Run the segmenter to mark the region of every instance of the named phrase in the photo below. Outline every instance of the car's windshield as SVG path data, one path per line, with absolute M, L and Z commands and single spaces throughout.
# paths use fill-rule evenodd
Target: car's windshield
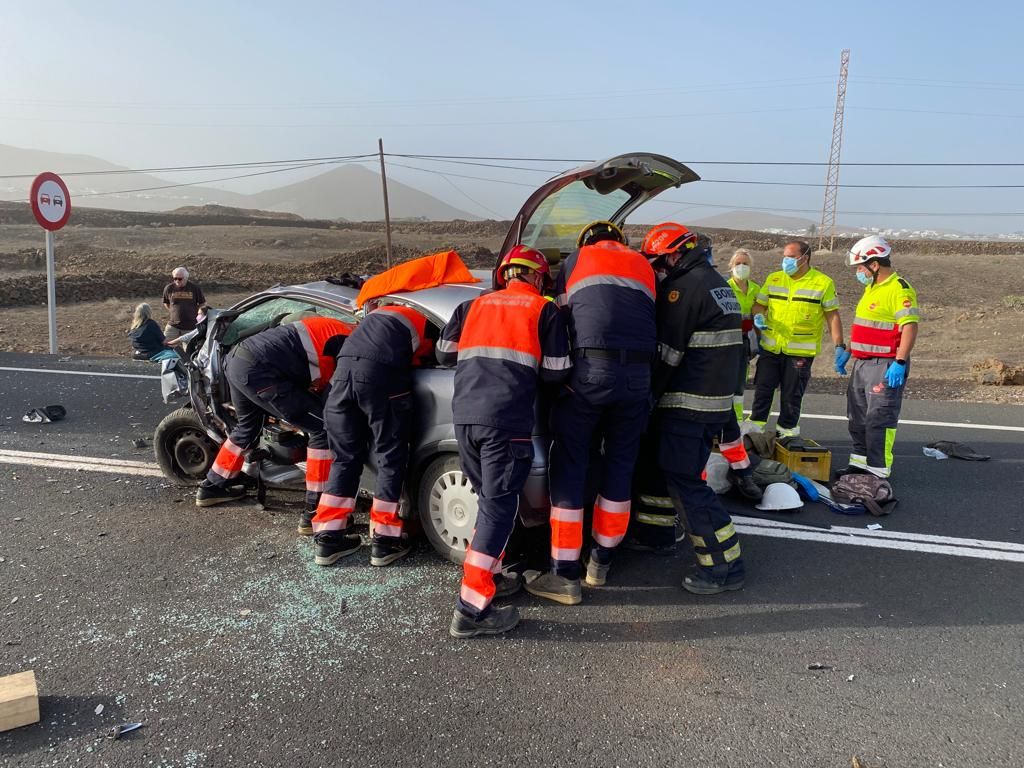
M 348 313 L 320 305 L 307 299 L 277 297 L 265 301 L 244 311 L 232 321 L 221 342 L 224 346 L 231 346 L 250 329 L 269 322 L 279 315 L 302 311 L 311 311 L 323 316 L 337 319 L 347 323 L 354 323 L 353 317 Z
M 587 187 L 583 181 L 575 181 L 543 200 L 526 224 L 521 239 L 522 244 L 542 250 L 557 249 L 564 254 L 574 248 L 576 239 L 583 228 L 593 221 L 610 219 L 631 197 L 628 193 L 620 189 L 603 195 Z

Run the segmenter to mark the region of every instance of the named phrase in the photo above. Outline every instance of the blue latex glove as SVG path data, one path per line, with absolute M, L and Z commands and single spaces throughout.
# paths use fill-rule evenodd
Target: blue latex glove
M 905 363 L 893 361 L 888 368 L 885 375 L 888 386 L 895 389 L 903 386 L 906 379 L 906 371 L 907 367 Z
M 753 316 L 753 322 L 756 327 L 761 330 L 765 330 L 767 327 L 767 322 L 763 314 L 757 314 Z
M 847 375 L 846 366 L 852 354 L 846 349 L 842 347 L 835 347 L 834 366 L 835 370 L 839 375 L 843 376 Z

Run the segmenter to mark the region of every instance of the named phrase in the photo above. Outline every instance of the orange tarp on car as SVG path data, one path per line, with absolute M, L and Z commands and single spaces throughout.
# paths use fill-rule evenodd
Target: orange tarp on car
M 475 283 L 481 281 L 474 277 L 455 251 L 448 251 L 414 259 L 396 266 L 367 280 L 362 287 L 356 301 L 357 306 L 361 307 L 366 301 L 396 292 L 413 291 L 453 283 Z

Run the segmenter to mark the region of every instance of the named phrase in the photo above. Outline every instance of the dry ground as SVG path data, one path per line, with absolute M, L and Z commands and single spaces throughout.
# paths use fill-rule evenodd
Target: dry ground
M 278 282 L 298 282 L 347 271 L 369 273 L 384 267 L 384 237 L 379 225 L 258 221 L 224 224 L 209 216 L 202 225 L 165 214 L 121 215 L 92 213 L 83 223 L 58 233 L 58 333 L 61 355 L 128 355 L 127 328 L 132 305 L 147 300 L 163 320 L 160 293 L 173 266 L 188 265 L 214 305 L 226 306 L 253 291 Z M 917 289 L 925 314 L 909 391 L 910 396 L 1024 403 L 1024 387 L 979 386 L 971 379 L 970 366 L 989 356 L 1017 365 L 1024 363 L 1024 274 L 1021 247 L 1012 244 L 904 242 L 896 245 L 899 270 Z M 0 351 L 46 352 L 45 272 L 40 229 L 26 223 L 0 225 Z M 500 222 L 402 223 L 395 226 L 394 239 L 396 259 L 449 248 L 458 249 L 472 266 L 490 266 L 508 225 Z M 752 248 L 757 279 L 778 267 L 783 237 L 723 230 L 714 233 L 719 263 L 725 261 L 735 246 Z M 824 255 L 816 265 L 835 278 L 845 323 L 849 324 L 860 287 L 839 256 Z M 838 391 L 842 388 L 824 354 L 815 371 L 818 391 Z

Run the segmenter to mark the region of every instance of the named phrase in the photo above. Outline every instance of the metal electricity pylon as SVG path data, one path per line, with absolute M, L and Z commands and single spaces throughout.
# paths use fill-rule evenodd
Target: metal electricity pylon
M 850 49 L 842 49 L 833 128 L 825 187 L 824 202 L 819 236 L 818 249 L 821 250 L 827 241 L 829 252 L 833 250 L 835 234 L 841 151 L 843 131 L 844 112 Z

